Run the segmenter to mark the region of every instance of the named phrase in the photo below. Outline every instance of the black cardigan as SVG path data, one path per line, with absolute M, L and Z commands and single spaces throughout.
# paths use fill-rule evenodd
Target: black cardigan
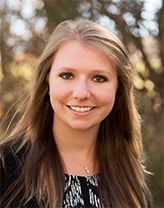
M 20 176 L 27 151 L 27 148 L 22 148 L 17 154 L 16 151 L 16 147 L 17 145 L 10 146 L 6 145 L 8 147 L 4 148 L 1 145 L 0 148 L 1 148 L 0 151 L 3 156 L 3 161 L 1 157 L 0 162 L 0 199 L 3 199 L 3 197 L 2 197 L 6 190 L 9 188 L 10 190 L 13 189 L 12 192 L 14 192 L 14 181 Z M 39 208 L 39 206 L 36 199 L 35 198 L 31 199 L 25 206 L 23 202 L 21 204 L 21 200 L 22 196 L 20 196 L 19 199 L 15 200 L 14 204 L 10 207 L 13 208 L 19 208 L 17 207 L 24 208 Z M 6 200 L 0 200 L 0 207 L 3 208 L 7 208 L 6 205 Z

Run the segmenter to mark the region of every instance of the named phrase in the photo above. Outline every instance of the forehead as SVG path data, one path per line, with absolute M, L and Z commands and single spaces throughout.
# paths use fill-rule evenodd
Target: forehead
M 103 66 L 111 68 L 115 71 L 115 66 L 114 64 L 109 58 L 100 48 L 95 46 L 96 45 L 88 44 L 85 42 L 75 40 L 71 40 L 71 41 L 64 42 L 59 48 L 54 57 L 53 64 L 58 65 L 70 64 L 77 65 L 75 64 L 80 64 L 84 67 L 88 64 L 99 67 L 103 67 Z

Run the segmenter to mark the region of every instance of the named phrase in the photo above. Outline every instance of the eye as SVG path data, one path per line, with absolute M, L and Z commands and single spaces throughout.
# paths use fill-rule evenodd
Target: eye
M 64 79 L 67 80 L 73 79 L 73 74 L 69 72 L 64 72 L 59 75 L 59 76 Z
M 95 82 L 102 83 L 108 80 L 105 76 L 101 75 L 97 75 L 96 76 L 95 75 L 93 79 Z

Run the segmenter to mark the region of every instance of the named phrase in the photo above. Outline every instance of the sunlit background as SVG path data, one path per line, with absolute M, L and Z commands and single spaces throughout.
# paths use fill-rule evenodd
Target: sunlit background
M 116 34 L 124 43 L 130 52 L 130 56 L 135 72 L 135 89 L 137 98 L 138 108 L 143 120 L 142 130 L 143 132 L 143 139 L 147 165 L 148 169 L 154 174 L 148 179 L 154 198 L 154 208 L 164 208 L 164 164 L 164 153 L 164 95 L 164 11 L 163 4 L 164 0 L 70 0 L 0 0 L 0 56 L 0 70 L 1 92 L 0 107 L 1 129 L 1 140 L 5 135 L 7 130 L 11 130 L 19 119 L 20 114 L 23 109 L 18 102 L 25 97 L 30 86 L 29 83 L 32 77 L 35 61 L 40 54 L 54 28 L 60 22 L 66 19 L 71 19 L 82 18 L 90 19 L 101 24 Z M 18 109 L 19 113 L 15 113 Z

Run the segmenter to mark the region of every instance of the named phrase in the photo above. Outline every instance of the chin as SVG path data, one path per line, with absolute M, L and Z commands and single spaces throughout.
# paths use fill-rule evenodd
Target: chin
M 87 125 L 81 124 L 73 124 L 75 125 L 71 125 L 71 128 L 75 130 L 82 131 L 83 131 L 94 128 L 98 128 L 100 126 L 98 125 L 91 125 L 85 124 Z
M 82 126 L 77 125 L 79 126 L 72 126 L 70 127 L 74 130 L 78 130 L 81 131 L 89 129 L 91 127 L 85 126 L 80 125 Z

